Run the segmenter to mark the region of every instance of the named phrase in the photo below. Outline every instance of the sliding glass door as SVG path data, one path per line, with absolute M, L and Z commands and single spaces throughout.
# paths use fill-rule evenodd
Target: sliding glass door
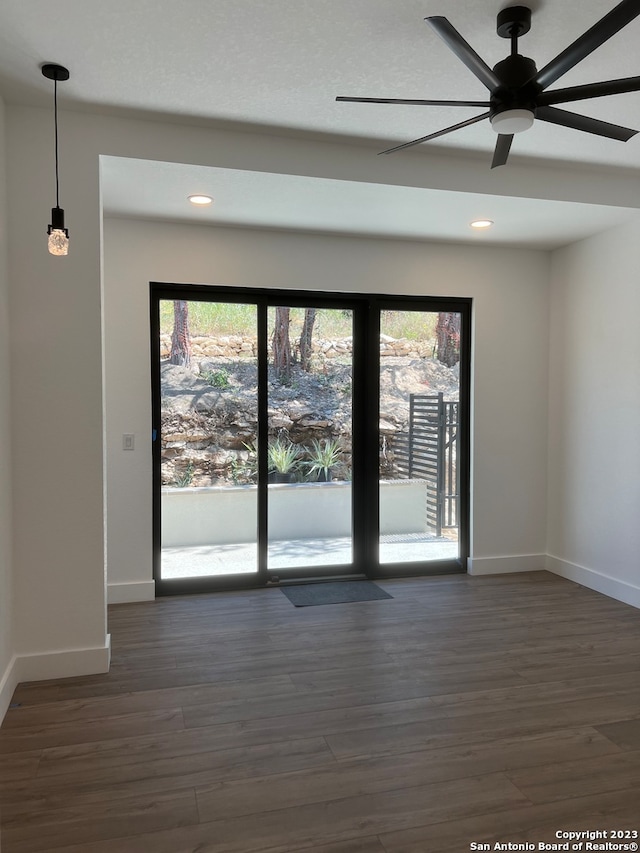
M 323 308 L 312 302 L 304 307 L 277 305 L 268 308 L 268 340 L 270 344 L 268 379 L 268 484 L 267 571 L 284 578 L 331 567 L 341 567 L 351 573 L 353 561 L 352 464 L 353 310 Z
M 159 397 L 159 443 L 160 541 L 158 579 L 168 581 L 223 578 L 230 576 L 256 578 L 258 574 L 258 501 L 257 472 L 258 401 L 257 306 L 252 304 L 186 299 L 160 299 L 158 305 L 160 328 L 158 339 Z
M 460 353 L 462 318 L 460 312 L 435 312 L 412 308 L 412 310 L 382 310 L 380 317 L 379 419 L 380 429 L 379 482 L 379 563 L 402 574 L 407 564 L 454 560 L 460 557 L 459 527 L 460 505 Z
M 466 300 L 392 299 L 374 296 L 153 284 L 151 288 L 154 455 L 154 571 L 158 593 L 175 593 L 339 576 L 381 577 L 465 570 L 468 506 L 468 420 L 469 304 Z

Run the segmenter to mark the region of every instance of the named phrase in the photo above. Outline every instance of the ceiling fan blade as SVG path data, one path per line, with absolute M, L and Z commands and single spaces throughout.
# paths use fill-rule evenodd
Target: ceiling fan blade
M 432 16 L 424 19 L 445 42 L 456 55 L 490 91 L 500 87 L 500 81 L 492 70 L 473 49 L 444 16 Z
M 640 0 L 623 0 L 619 4 L 539 71 L 533 80 L 544 89 L 568 71 L 615 34 L 640 14 Z
M 627 141 L 639 132 L 638 131 L 592 118 L 576 114 L 553 107 L 544 106 L 536 108 L 536 118 L 550 123 L 594 134 L 600 136 L 621 141 Z
M 381 154 L 387 154 L 407 148 L 431 140 L 480 121 L 489 117 L 490 113 L 487 112 L 480 115 L 441 130 L 404 144 L 379 152 Z
M 546 106 L 554 104 L 612 95 L 628 92 L 640 91 L 640 76 L 637 76 L 565 88 L 541 93 L 537 99 L 537 105 Z
M 416 105 L 439 106 L 485 107 L 490 105 L 490 101 L 471 101 L 449 100 L 400 99 L 390 98 L 344 97 L 346 96 L 338 96 L 335 101 L 344 102 L 369 103 L 384 104 Z
M 514 136 L 513 134 L 499 134 L 497 140 L 492 161 L 491 168 L 492 169 L 506 164 L 511 146 Z

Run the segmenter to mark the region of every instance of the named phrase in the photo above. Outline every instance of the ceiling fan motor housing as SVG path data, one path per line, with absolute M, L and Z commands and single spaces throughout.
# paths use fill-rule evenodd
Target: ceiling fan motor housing
M 491 92 L 491 102 L 497 106 L 504 104 L 504 108 L 532 108 L 541 88 L 533 82 L 537 71 L 536 63 L 530 58 L 517 54 L 508 57 L 496 64 L 493 69 L 501 84 L 500 87 Z
M 500 86 L 491 92 L 490 101 L 490 119 L 493 123 L 494 117 L 506 111 L 519 110 L 526 110 L 535 115 L 536 99 L 540 89 L 533 81 L 537 72 L 536 64 L 532 59 L 518 54 L 514 54 L 497 63 L 493 69 L 495 74 L 501 82 Z

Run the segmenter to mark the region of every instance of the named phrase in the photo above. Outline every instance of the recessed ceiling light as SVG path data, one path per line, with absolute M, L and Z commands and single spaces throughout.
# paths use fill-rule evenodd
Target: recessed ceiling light
M 212 203 L 214 199 L 210 196 L 201 194 L 192 194 L 188 196 L 188 200 L 195 205 L 208 205 Z
M 482 229 L 491 227 L 494 224 L 492 220 L 486 219 L 478 219 L 470 222 L 470 226 L 477 229 Z

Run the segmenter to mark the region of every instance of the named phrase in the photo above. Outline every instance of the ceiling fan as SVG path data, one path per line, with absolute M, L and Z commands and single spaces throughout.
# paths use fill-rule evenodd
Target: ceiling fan
M 640 0 L 623 0 L 538 72 L 535 61 L 518 53 L 518 38 L 529 31 L 531 24 L 531 9 L 525 6 L 511 6 L 499 12 L 497 18 L 497 34 L 511 41 L 511 55 L 490 68 L 444 16 L 432 16 L 425 19 L 456 55 L 489 90 L 489 101 L 432 100 L 353 97 L 336 97 L 337 101 L 368 103 L 439 106 L 486 107 L 487 111 L 441 130 L 381 152 L 387 154 L 431 140 L 488 118 L 494 131 L 498 134 L 491 169 L 506 164 L 514 135 L 531 127 L 535 119 L 621 141 L 627 141 L 639 131 L 556 108 L 556 104 L 640 90 L 640 76 L 612 80 L 547 91 L 548 87 L 640 14 Z

